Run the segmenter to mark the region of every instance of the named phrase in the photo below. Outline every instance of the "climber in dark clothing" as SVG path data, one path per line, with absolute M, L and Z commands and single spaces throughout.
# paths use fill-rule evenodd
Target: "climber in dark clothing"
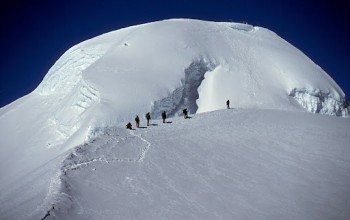
M 164 110 L 162 114 L 163 123 L 165 123 L 166 116 L 166 112 Z
M 188 117 L 188 112 L 186 108 L 184 109 L 183 110 L 183 114 L 185 119 L 189 118 Z
M 226 105 L 227 105 L 227 109 L 230 109 L 230 102 L 231 101 L 227 100 Z
M 147 126 L 149 126 L 149 122 L 151 118 L 150 113 L 149 111 L 148 114 L 147 112 L 145 116 L 147 121 Z
M 140 120 L 138 116 L 138 114 L 135 119 L 137 129 L 138 128 L 140 127 Z
M 132 130 L 132 125 L 129 121 L 128 124 L 127 123 L 126 128 Z

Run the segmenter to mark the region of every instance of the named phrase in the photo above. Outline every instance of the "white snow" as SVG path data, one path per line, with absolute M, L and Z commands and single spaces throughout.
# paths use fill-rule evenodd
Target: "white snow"
M 62 183 L 60 190 L 65 194 L 56 196 L 69 197 L 71 201 L 68 209 L 66 200 L 59 199 L 54 205 L 55 209 L 49 215 L 58 219 L 345 219 L 349 217 L 350 193 L 350 149 L 349 145 L 350 121 L 346 119 L 309 114 L 271 110 L 233 109 L 194 115 L 191 119 L 175 118 L 169 119 L 172 124 L 163 124 L 160 120 L 151 122 L 159 125 L 128 132 L 122 127 L 111 127 L 90 142 L 76 148 L 63 163 L 61 178 Z
M 49 213 L 62 219 L 85 219 L 89 215 L 96 219 L 126 218 L 131 219 L 168 219 L 259 218 L 318 218 L 322 215 L 331 218 L 350 217 L 345 207 L 349 202 L 349 176 L 344 170 L 349 168 L 349 104 L 343 92 L 330 76 L 300 51 L 267 29 L 238 23 L 212 22 L 184 19 L 173 19 L 130 27 L 104 34 L 72 47 L 54 64 L 36 90 L 24 97 L 0 109 L 0 219 L 40 219 Z M 186 122 L 174 117 L 174 122 L 128 133 L 124 128 L 125 123 L 150 111 L 155 120 L 163 110 L 170 116 L 178 116 L 186 106 L 192 114 L 202 112 Z M 236 110 L 204 113 L 224 108 L 227 98 Z M 308 114 L 304 111 L 339 116 L 344 118 Z

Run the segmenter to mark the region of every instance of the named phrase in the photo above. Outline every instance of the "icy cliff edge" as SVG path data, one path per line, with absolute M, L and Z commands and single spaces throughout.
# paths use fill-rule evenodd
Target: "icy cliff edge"
M 290 92 L 290 96 L 294 98 L 300 105 L 308 111 L 313 113 L 317 113 L 337 116 L 348 117 L 349 115 L 349 103 L 346 97 L 336 97 L 328 91 L 323 91 L 318 89 L 308 90 L 305 88 L 295 88 Z

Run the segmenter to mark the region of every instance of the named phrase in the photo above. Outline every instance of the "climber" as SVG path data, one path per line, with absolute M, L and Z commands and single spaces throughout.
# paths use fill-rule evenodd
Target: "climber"
M 128 124 L 127 123 L 126 128 L 132 130 L 132 125 L 129 121 Z
M 186 108 L 184 109 L 183 110 L 183 114 L 185 119 L 189 118 L 188 117 L 188 112 Z
M 166 112 L 164 110 L 162 114 L 163 123 L 165 123 L 166 116 Z
M 230 109 L 230 101 L 228 100 L 226 101 L 227 109 Z
M 151 118 L 150 112 L 148 112 L 148 114 L 147 112 L 145 116 L 147 121 L 147 126 L 149 126 L 149 122 Z
M 140 126 L 140 120 L 138 116 L 138 114 L 135 118 L 136 126 L 138 129 Z

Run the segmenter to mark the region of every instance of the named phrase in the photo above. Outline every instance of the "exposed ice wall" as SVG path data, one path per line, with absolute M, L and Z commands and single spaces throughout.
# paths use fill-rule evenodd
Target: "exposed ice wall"
M 204 79 L 204 75 L 207 71 L 211 71 L 216 67 L 213 63 L 200 58 L 198 61 L 194 61 L 184 70 L 185 76 L 182 80 L 182 85 L 174 90 L 170 95 L 158 101 L 155 101 L 152 107 L 152 118 L 159 118 L 162 112 L 166 111 L 168 116 L 181 115 L 183 108 L 187 108 L 190 113 L 196 113 L 198 108 L 196 101 L 199 96 L 198 92 L 198 88 L 203 80 Z
M 308 90 L 305 88 L 294 88 L 289 94 L 303 107 L 308 111 L 314 113 L 333 115 L 345 117 L 349 116 L 349 103 L 346 97 L 337 97 L 329 91 L 323 91 L 318 89 Z

